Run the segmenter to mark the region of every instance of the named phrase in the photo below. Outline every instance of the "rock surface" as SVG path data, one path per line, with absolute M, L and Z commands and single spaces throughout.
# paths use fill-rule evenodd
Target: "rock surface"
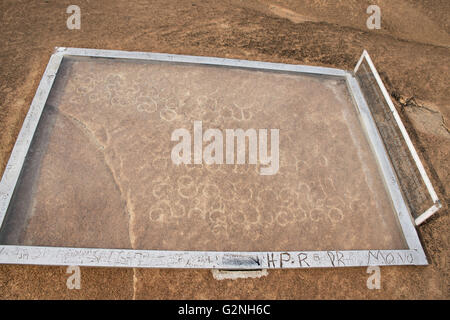
M 256 279 L 215 281 L 208 270 L 156 270 L 109 268 L 82 268 L 82 290 L 68 290 L 66 268 L 34 266 L 0 266 L 0 295 L 4 298 L 184 298 L 382 298 L 450 298 L 448 257 L 449 239 L 448 193 L 450 164 L 448 123 L 450 115 L 448 88 L 450 59 L 448 38 L 449 2 L 445 0 L 424 1 L 408 0 L 381 3 L 382 17 L 382 30 L 367 30 L 365 23 L 368 16 L 365 11 L 371 1 L 356 1 L 336 2 L 310 1 L 297 5 L 292 1 L 172 1 L 153 1 L 151 8 L 146 1 L 108 1 L 108 7 L 99 1 L 77 1 L 82 11 L 81 30 L 67 30 L 66 2 L 11 1 L 0 2 L 2 31 L 0 35 L 0 76 L 0 172 L 4 169 L 15 140 L 53 48 L 58 46 L 162 52 L 329 66 L 352 70 L 363 49 L 367 49 L 387 86 L 430 175 L 444 206 L 432 219 L 418 229 L 430 263 L 428 267 L 382 267 L 382 290 L 368 290 L 366 268 L 270 271 L 267 277 Z M 417 104 L 404 104 L 411 97 L 416 98 Z M 270 9 L 273 4 L 286 10 Z

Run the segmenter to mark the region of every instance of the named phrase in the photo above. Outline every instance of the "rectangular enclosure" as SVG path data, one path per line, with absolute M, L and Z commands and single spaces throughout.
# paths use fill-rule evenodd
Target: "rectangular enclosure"
M 415 229 L 409 202 L 418 198 L 406 193 L 390 148 L 383 141 L 385 135 L 375 118 L 373 102 L 363 78 L 338 69 L 213 58 L 99 50 L 59 48 L 52 57 L 18 138 L 0 185 L 0 263 L 107 266 L 243 269 L 357 266 L 369 265 L 426 264 L 426 259 Z M 414 159 L 404 167 L 414 168 Z

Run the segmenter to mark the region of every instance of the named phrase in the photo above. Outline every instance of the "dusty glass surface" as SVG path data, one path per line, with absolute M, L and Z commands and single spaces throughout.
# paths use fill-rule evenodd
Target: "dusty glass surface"
M 21 245 L 174 250 L 252 251 L 406 249 L 406 244 L 381 176 L 344 80 L 338 78 L 213 66 L 95 58 L 79 58 L 65 57 L 45 107 L 12 200 L 0 232 L 0 243 Z M 174 129 L 185 128 L 192 133 L 194 121 L 202 121 L 203 132 L 210 128 L 224 129 L 279 129 L 279 171 L 273 175 L 260 175 L 261 164 L 175 165 L 171 159 L 171 150 L 177 143 L 170 140 Z
M 397 176 L 402 192 L 412 215 L 415 219 L 428 209 L 433 203 L 410 152 L 386 101 L 366 60 L 364 58 L 356 74 L 356 78 L 365 97 L 370 110 L 379 132 L 382 137 L 385 147 Z

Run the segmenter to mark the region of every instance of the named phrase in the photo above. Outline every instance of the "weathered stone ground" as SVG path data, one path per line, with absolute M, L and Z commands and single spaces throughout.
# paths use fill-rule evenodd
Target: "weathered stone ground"
M 418 229 L 430 263 L 427 267 L 382 267 L 382 290 L 368 290 L 366 286 L 367 275 L 365 268 L 291 270 L 269 271 L 268 276 L 260 278 L 216 281 L 209 270 L 178 270 L 99 268 L 82 268 L 82 290 L 67 290 L 65 267 L 0 265 L 0 297 L 5 299 L 24 298 L 104 298 L 108 299 L 147 298 L 161 299 L 168 298 L 271 298 L 275 299 L 312 298 L 400 298 L 449 298 L 448 237 L 449 230 L 448 203 L 450 137 L 447 125 L 450 114 L 448 90 L 450 53 L 449 21 L 450 5 L 448 1 L 355 1 L 337 2 L 306 1 L 299 5 L 297 1 L 154 1 L 151 6 L 145 1 L 78 1 L 82 14 L 81 30 L 67 30 L 66 25 L 68 1 L 2 1 L 0 5 L 1 32 L 0 37 L 0 173 L 4 169 L 15 140 L 53 48 L 59 46 L 161 52 L 328 66 L 352 70 L 363 49 L 369 51 L 390 93 L 425 164 L 444 206 L 433 218 Z M 365 23 L 368 16 L 365 12 L 368 4 L 379 4 L 382 12 L 382 30 L 368 30 Z

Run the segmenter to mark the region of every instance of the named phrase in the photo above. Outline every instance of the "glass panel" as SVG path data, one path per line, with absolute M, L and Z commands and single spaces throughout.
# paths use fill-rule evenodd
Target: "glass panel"
M 397 176 L 403 194 L 413 217 L 416 218 L 434 204 L 427 190 L 409 150 L 386 101 L 366 60 L 364 58 L 356 74 L 357 79 L 361 89 L 366 98 L 367 103 L 371 112 L 384 143 L 388 154 Z
M 374 157 L 343 78 L 214 66 L 111 59 L 65 57 L 44 110 L 0 234 L 0 243 L 22 245 L 169 250 L 266 251 L 309 250 L 407 249 L 406 244 Z M 171 155 L 181 141 L 170 141 L 174 131 L 191 138 L 184 154 L 191 164 L 175 164 Z M 227 129 L 236 134 L 240 128 L 248 135 L 244 147 L 227 135 Z M 235 144 L 233 152 L 244 156 L 242 164 L 233 156 L 226 165 L 227 146 L 233 140 Z M 207 159 L 221 160 L 220 149 L 224 164 L 206 164 Z M 266 147 L 273 159 L 269 163 L 261 152 Z M 212 140 L 216 142 L 214 152 L 210 153 Z M 275 138 L 277 131 L 271 129 L 279 129 L 279 144 Z M 271 174 L 263 174 L 268 167 L 272 168 Z M 207 134 L 212 134 L 216 139 L 207 140 Z M 206 141 L 201 142 L 202 133 Z

